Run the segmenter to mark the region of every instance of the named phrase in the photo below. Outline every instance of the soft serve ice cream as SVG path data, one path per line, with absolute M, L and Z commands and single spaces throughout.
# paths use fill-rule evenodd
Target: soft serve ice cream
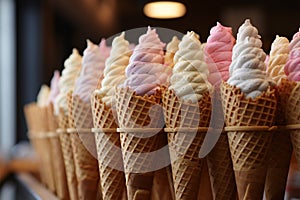
M 154 94 L 156 90 L 160 88 L 160 86 L 166 84 L 169 74 L 166 66 L 163 65 L 164 59 L 164 54 L 163 49 L 165 44 L 161 42 L 155 29 L 151 30 L 149 26 L 147 32 L 147 33 L 140 36 L 139 40 L 139 44 L 136 46 L 130 59 L 129 64 L 126 69 L 125 72 L 127 78 L 123 86 L 128 87 L 136 92 L 137 95 L 150 95 Z
M 207 65 L 204 58 L 204 54 L 202 46 L 199 40 L 199 35 L 192 31 L 184 35 L 179 45 L 179 49 L 174 56 L 174 60 L 175 64 L 173 70 L 173 74 L 170 80 L 171 85 L 170 85 L 169 89 L 173 89 L 178 97 L 186 101 L 197 102 L 202 98 L 203 94 L 210 90 L 211 86 L 208 81 L 207 77 L 209 73 Z
M 294 35 L 292 40 L 289 45 L 290 54 L 289 55 L 288 60 L 285 66 L 284 70 L 289 80 L 296 81 L 300 81 L 300 28 L 298 32 Z
M 50 93 L 50 88 L 46 85 L 42 85 L 39 92 L 37 96 L 37 105 L 42 107 L 47 105 L 47 101 Z
M 230 77 L 227 82 L 231 85 L 233 85 L 240 89 L 246 96 L 246 98 L 250 98 L 254 99 L 260 95 L 264 91 L 266 91 L 269 86 L 273 86 L 275 83 L 271 79 L 266 76 L 266 65 L 264 62 L 266 58 L 266 54 L 262 49 L 262 43 L 258 34 L 258 30 L 249 22 L 251 21 L 247 19 L 242 26 L 238 29 L 237 40 L 236 44 L 233 48 L 232 62 L 229 68 Z
M 118 36 L 114 39 L 112 43 L 112 47 L 110 55 L 107 59 L 105 63 L 104 75 L 104 79 L 102 81 L 101 86 L 102 86 L 100 90 L 96 90 L 95 92 L 101 95 L 102 95 L 102 100 L 107 106 L 111 106 L 115 92 L 115 87 L 118 86 L 124 82 L 126 78 L 125 73 L 125 69 L 129 62 L 129 59 L 132 51 L 130 49 L 129 42 L 123 37 L 125 37 L 125 33 L 124 32 L 119 36 Z
M 172 40 L 167 44 L 166 51 L 164 59 L 164 63 L 166 66 L 173 67 L 174 65 L 173 59 L 176 52 L 177 52 L 179 43 L 181 41 L 175 36 L 173 36 Z
M 232 34 L 232 28 L 223 26 L 217 21 L 217 25 L 210 30 L 210 36 L 208 37 L 207 42 L 204 49 L 206 54 L 205 59 L 208 65 L 210 73 L 208 79 L 210 83 L 214 85 L 218 83 L 222 80 L 227 81 L 229 77 L 229 65 L 231 64 L 232 54 L 232 50 L 235 43 L 235 39 Z
M 62 108 L 66 115 L 67 114 L 68 108 L 67 97 L 67 93 L 72 90 L 74 89 L 75 82 L 80 72 L 82 65 L 82 58 L 77 49 L 73 49 L 73 51 L 69 58 L 65 60 L 64 65 L 65 68 L 63 69 L 61 77 L 58 84 L 60 93 L 59 94 L 55 100 L 55 113 L 59 115 L 59 109 Z
M 99 82 L 102 81 L 103 77 L 103 73 L 105 66 L 105 62 L 107 58 L 109 55 L 110 50 L 111 49 L 106 46 L 106 42 L 103 38 L 99 45 L 99 46 L 92 43 L 91 41 L 87 40 L 87 48 L 84 50 L 82 62 L 82 69 L 80 74 L 75 84 L 75 87 L 73 95 L 78 95 L 82 101 L 87 102 L 85 103 L 90 102 L 90 96 L 93 91 L 97 88 Z
M 289 41 L 287 38 L 283 37 L 276 36 L 276 37 L 271 46 L 270 56 L 269 57 L 267 73 L 276 81 L 276 82 L 278 86 L 282 79 L 286 77 L 284 70 L 284 67 L 288 59 L 289 51 Z
M 60 74 L 58 70 L 56 70 L 55 69 L 54 74 L 51 80 L 50 87 L 50 92 L 49 96 L 47 100 L 47 104 L 51 104 L 50 103 L 54 104 L 55 100 L 59 93 L 59 88 L 58 83 L 59 85 Z

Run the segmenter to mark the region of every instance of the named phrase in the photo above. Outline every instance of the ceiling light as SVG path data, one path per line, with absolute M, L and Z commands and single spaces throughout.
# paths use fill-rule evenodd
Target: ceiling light
M 184 16 L 186 12 L 186 8 L 184 4 L 179 2 L 169 1 L 155 1 L 157 2 L 153 2 L 147 3 L 144 7 L 144 11 L 145 15 L 151 18 L 167 19 L 174 18 L 178 18 Z

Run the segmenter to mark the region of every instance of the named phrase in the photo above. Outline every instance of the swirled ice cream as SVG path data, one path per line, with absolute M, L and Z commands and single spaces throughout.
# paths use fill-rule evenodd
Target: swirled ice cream
M 187 32 L 187 34 L 183 36 L 182 40 L 179 44 L 179 49 L 174 56 L 174 60 L 175 64 L 173 70 L 173 74 L 171 77 L 170 82 L 171 84 L 169 88 L 174 90 L 177 96 L 185 101 L 198 102 L 202 98 L 203 94 L 210 90 L 211 86 L 207 79 L 209 73 L 207 65 L 205 61 L 203 49 L 199 40 L 199 35 L 192 31 L 191 32 Z
M 176 52 L 177 52 L 179 43 L 181 41 L 175 36 L 173 36 L 172 40 L 167 44 L 166 51 L 164 59 L 164 63 L 166 66 L 173 67 L 174 65 L 173 59 Z
M 147 33 L 140 36 L 139 40 L 139 44 L 135 47 L 132 55 L 130 58 L 129 64 L 125 70 L 125 74 L 127 78 L 122 86 L 127 87 L 135 91 L 137 95 L 150 95 L 154 94 L 157 89 L 162 85 L 167 84 L 167 79 L 169 75 L 169 71 L 167 67 L 163 65 L 164 59 L 164 54 L 163 49 L 165 44 L 161 42 L 157 33 L 155 29 L 151 30 L 149 26 L 147 32 Z
M 240 89 L 245 94 L 246 98 L 250 98 L 254 99 L 260 95 L 264 91 L 266 91 L 269 86 L 272 86 L 276 83 L 266 76 L 266 65 L 264 62 L 266 58 L 266 54 L 262 49 L 262 43 L 258 34 L 258 30 L 249 22 L 251 21 L 247 19 L 241 27 L 239 28 L 237 36 L 237 42 L 233 49 L 232 63 L 229 68 L 230 76 L 227 82 L 231 85 L 233 85 Z
M 288 59 L 289 51 L 289 41 L 288 39 L 284 37 L 280 37 L 277 35 L 271 46 L 270 57 L 269 57 L 267 73 L 268 73 L 270 77 L 271 77 L 276 81 L 277 85 L 279 85 L 282 79 L 286 77 L 285 73 L 284 72 L 284 67 Z
M 42 85 L 39 92 L 37 96 L 37 105 L 41 107 L 46 106 L 48 101 L 47 102 L 50 92 L 50 88 L 46 85 Z
M 87 40 L 87 47 L 84 51 L 82 61 L 82 69 L 80 74 L 77 80 L 76 79 L 75 88 L 73 94 L 73 96 L 78 95 L 81 100 L 87 103 L 90 102 L 90 96 L 93 91 L 97 88 L 99 82 L 101 82 L 103 78 L 103 73 L 105 66 L 105 62 L 108 56 L 110 55 L 106 52 L 108 52 L 105 39 L 102 39 L 99 46 L 94 44 L 89 40 Z
M 60 77 L 60 73 L 57 69 L 56 71 L 55 69 L 54 74 L 51 80 L 50 85 L 50 92 L 49 96 L 47 100 L 47 104 L 51 104 L 50 103 L 54 104 L 55 100 L 59 93 L 59 85 L 58 87 Z
M 227 81 L 229 77 L 229 65 L 231 64 L 232 54 L 232 49 L 235 43 L 235 39 L 232 34 L 232 28 L 223 26 L 217 21 L 217 25 L 210 30 L 210 35 L 207 40 L 207 44 L 205 46 L 205 55 L 206 53 L 205 59 L 208 65 L 208 68 L 210 72 L 208 79 L 212 85 L 219 84 L 222 80 Z
M 289 55 L 288 60 L 285 66 L 284 70 L 289 80 L 296 81 L 300 81 L 300 28 L 298 33 L 297 31 L 296 35 L 295 33 L 292 40 L 289 45 L 290 54 Z
M 59 115 L 59 111 L 60 107 L 67 115 L 68 108 L 67 97 L 67 93 L 72 90 L 74 89 L 75 82 L 80 72 L 82 65 L 82 58 L 77 49 L 73 49 L 73 51 L 69 58 L 65 60 L 64 65 L 64 69 L 63 69 L 61 77 L 58 84 L 60 93 L 59 94 L 55 100 L 55 105 L 54 103 L 55 109 L 55 113 Z
M 104 77 L 101 84 L 102 85 L 101 89 L 95 91 L 95 93 L 97 93 L 101 95 L 102 96 L 102 100 L 107 106 L 111 107 L 112 102 L 115 92 L 115 87 L 118 86 L 124 82 L 126 78 L 125 73 L 125 69 L 129 63 L 129 59 L 131 55 L 132 51 L 130 49 L 129 43 L 125 38 L 125 34 L 124 32 L 119 36 L 115 37 L 112 43 L 112 47 L 110 55 L 105 62 Z

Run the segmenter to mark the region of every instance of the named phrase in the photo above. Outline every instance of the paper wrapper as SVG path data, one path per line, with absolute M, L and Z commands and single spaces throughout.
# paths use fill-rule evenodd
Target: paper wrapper
M 95 130 L 95 135 L 97 151 L 99 168 L 100 178 L 101 182 L 103 199 L 111 200 L 118 199 L 127 199 L 126 187 L 125 182 L 125 178 L 121 148 L 120 140 L 120 136 L 117 132 L 117 126 L 116 120 L 111 109 L 106 106 L 102 101 L 100 95 L 92 95 L 92 108 L 93 118 Z
M 52 161 L 53 162 L 54 172 L 56 191 L 58 197 L 62 200 L 68 200 L 69 198 L 69 193 L 68 189 L 66 173 L 62 150 L 60 141 L 58 133 L 56 131 L 58 128 L 58 120 L 57 116 L 54 115 L 54 112 L 53 105 L 51 104 L 47 106 L 48 123 L 49 131 L 49 139 L 51 147 L 51 152 L 54 157 Z
M 68 101 L 69 109 L 72 113 L 69 116 L 69 122 L 74 123 L 76 128 L 70 131 L 74 160 L 75 166 L 75 170 L 78 183 L 78 193 L 79 199 L 102 199 L 102 195 L 100 181 L 99 171 L 98 166 L 98 162 L 96 158 L 96 152 L 95 139 L 94 134 L 90 131 L 93 126 L 93 121 L 91 107 L 91 103 L 84 103 L 76 94 L 72 99 Z
M 163 95 L 163 108 L 166 127 L 174 130 L 168 131 L 168 141 L 171 160 L 174 190 L 175 194 L 175 199 L 196 199 L 198 192 L 201 176 L 201 171 L 204 160 L 199 158 L 199 153 L 207 130 L 201 131 L 198 130 L 199 127 L 208 127 L 211 113 L 211 103 L 209 93 L 204 94 L 202 99 L 197 103 L 190 103 L 184 102 L 178 99 L 173 90 L 165 89 Z
M 287 179 L 288 175 L 291 158 L 292 150 L 292 146 L 290 138 L 289 131 L 280 129 L 276 131 L 275 130 L 271 146 L 269 153 L 268 169 L 265 186 L 265 193 L 267 199 L 284 199 L 286 188 Z M 276 115 L 275 124 L 279 126 L 286 126 L 286 119 L 284 114 L 287 104 L 287 98 L 289 97 L 290 89 L 290 85 L 287 80 L 282 80 L 280 85 L 278 87 L 278 101 Z
M 159 155 L 155 152 L 159 147 L 159 142 L 162 132 L 163 123 L 162 110 L 159 104 L 161 97 L 161 92 L 157 91 L 155 95 L 149 96 L 138 96 L 133 91 L 128 88 L 116 88 L 116 109 L 118 118 L 122 152 L 124 165 L 127 189 L 128 199 L 150 199 L 153 182 L 154 171 Z
M 67 181 L 69 193 L 70 200 L 77 200 L 78 198 L 77 179 L 75 171 L 75 167 L 73 153 L 72 147 L 71 138 L 69 133 L 67 133 L 67 128 L 72 128 L 70 123 L 69 122 L 69 113 L 65 113 L 62 109 L 60 112 L 58 119 L 59 125 L 59 129 L 57 129 L 57 133 L 58 133 L 61 144 L 61 145 L 64 161 L 66 171 Z M 72 98 L 72 94 L 71 92 L 66 95 L 68 99 Z
M 289 130 L 294 152 L 298 165 L 299 168 L 300 166 L 300 102 L 300 84 L 299 82 L 295 82 L 287 81 L 288 89 L 287 88 L 288 96 L 286 104 L 286 113 L 287 127 L 291 130 Z
M 275 91 L 275 89 L 269 89 L 260 96 L 254 100 L 245 98 L 241 91 L 235 87 L 223 82 L 221 85 L 221 95 L 224 114 L 228 133 L 229 144 L 234 168 L 238 194 L 239 199 L 263 199 L 264 188 L 267 170 L 267 158 L 271 143 L 273 134 L 267 128 L 260 131 L 256 131 L 261 127 L 269 127 L 274 124 L 277 101 Z M 228 131 L 231 127 L 233 131 Z
M 55 185 L 54 168 L 52 160 L 54 158 L 51 152 L 51 145 L 48 137 L 47 136 L 48 130 L 49 132 L 47 113 L 47 107 L 41 107 L 36 104 L 37 103 L 33 103 L 25 107 L 26 118 L 28 118 L 28 122 L 30 131 L 30 137 L 33 141 L 35 147 L 40 158 L 41 162 L 41 174 L 42 180 L 51 191 L 55 193 L 56 190 Z

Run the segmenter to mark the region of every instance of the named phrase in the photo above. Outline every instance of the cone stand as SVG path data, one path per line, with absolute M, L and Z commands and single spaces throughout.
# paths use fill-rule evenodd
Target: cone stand
M 94 126 L 92 130 L 94 132 L 95 136 L 97 150 L 100 178 L 101 182 L 103 199 L 111 200 L 118 199 L 127 199 L 124 171 L 120 140 L 120 135 L 116 131 L 118 126 L 113 115 L 112 110 L 105 105 L 102 101 L 100 95 L 93 95 L 92 98 L 92 107 Z
M 272 128 L 270 128 L 274 123 L 277 102 L 275 90 L 270 88 L 259 97 L 254 100 L 245 98 L 241 91 L 235 87 L 223 82 L 221 85 L 221 93 L 223 110 L 225 117 L 226 125 L 225 130 L 228 135 L 230 149 L 237 187 L 238 195 L 239 199 L 263 199 L 264 188 L 267 171 L 267 158 L 272 140 Z
M 168 141 L 171 160 L 174 190 L 175 194 L 175 199 L 197 199 L 201 176 L 201 172 L 204 160 L 199 158 L 199 153 L 206 134 L 209 123 L 211 111 L 211 105 L 209 93 L 204 94 L 202 99 L 197 103 L 193 104 L 193 103 L 184 102 L 178 99 L 173 90 L 165 89 L 163 96 L 163 104 L 164 116 L 166 124 L 165 132 L 168 132 Z

